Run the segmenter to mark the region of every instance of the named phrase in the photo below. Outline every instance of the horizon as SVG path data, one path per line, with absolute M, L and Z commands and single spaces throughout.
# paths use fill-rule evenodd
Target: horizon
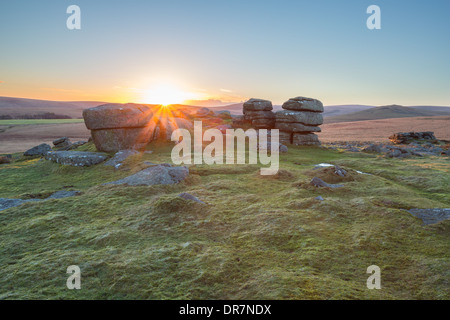
M 410 107 L 437 107 L 450 108 L 450 105 L 446 106 L 447 105 L 418 104 L 416 105 L 400 105 L 396 104 L 378 105 L 374 105 L 355 103 L 340 104 L 324 105 L 324 107 L 357 106 L 364 106 L 377 108 L 378 107 L 387 107 L 391 106 Z M 52 102 L 73 103 L 82 103 L 80 102 L 89 103 L 103 103 L 107 104 L 116 102 L 107 101 L 85 100 L 56 100 L 40 99 L 24 97 L 14 97 L 0 96 L 0 98 L 21 99 L 31 100 L 48 101 Z M 224 104 L 219 105 L 207 106 L 207 108 L 221 108 L 237 104 L 242 104 L 246 101 L 239 102 L 232 102 Z M 194 107 L 204 107 L 206 106 L 192 104 L 178 103 L 170 104 L 168 106 L 175 105 L 180 105 Z M 130 101 L 126 102 L 123 102 L 123 104 L 131 103 L 132 104 L 141 104 L 154 105 L 158 105 L 160 104 L 144 103 L 139 103 L 137 102 Z M 273 106 L 277 106 L 281 107 L 282 104 L 273 104 Z M 210 100 L 198 100 L 206 102 Z
M 216 2 L 200 1 L 149 2 L 137 0 L 126 3 L 78 0 L 74 2 L 81 8 L 81 30 L 67 30 L 67 7 L 74 3 L 64 0 L 57 3 L 47 0 L 33 3 L 20 0 L 0 4 L 0 27 L 11 32 L 2 34 L 3 47 L 0 53 L 0 59 L 6 62 L 0 76 L 0 96 L 30 99 L 61 101 L 108 101 L 113 103 L 182 104 L 187 101 L 217 100 L 224 105 L 240 103 L 252 97 L 270 100 L 277 106 L 290 98 L 300 95 L 319 99 L 326 105 L 371 105 L 450 106 L 450 93 L 448 89 L 450 66 L 447 58 L 450 54 L 450 44 L 445 40 L 450 30 L 450 22 L 445 15 L 450 9 L 449 1 L 435 1 L 433 6 L 426 3 L 394 3 L 383 0 L 376 1 L 382 12 L 382 29 L 370 31 L 366 26 L 367 8 L 373 1 L 347 1 L 343 3 L 327 0 L 314 3 L 302 1 L 280 3 L 275 1 L 240 1 Z

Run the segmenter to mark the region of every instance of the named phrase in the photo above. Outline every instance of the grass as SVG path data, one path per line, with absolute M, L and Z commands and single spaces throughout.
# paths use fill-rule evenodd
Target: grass
M 10 120 L 0 120 L 0 126 L 9 125 L 28 125 L 47 124 L 56 124 L 77 123 L 81 123 L 85 121 L 82 119 L 12 119 Z
M 449 220 L 428 227 L 402 209 L 414 208 L 450 207 L 449 186 L 449 161 L 442 157 L 429 157 L 413 159 L 386 159 L 371 155 L 340 152 L 311 147 L 290 147 L 289 153 L 280 155 L 280 173 L 274 177 L 262 177 L 256 165 L 192 166 L 190 178 L 176 186 L 127 187 L 102 183 L 122 178 L 142 169 L 142 161 L 169 162 L 171 147 L 166 145 L 150 145 L 153 153 L 129 159 L 121 171 L 100 165 L 89 168 L 64 167 L 38 159 L 25 159 L 16 155 L 13 163 L 0 166 L 0 197 L 40 197 L 63 188 L 82 191 L 81 196 L 25 204 L 0 212 L 0 298 L 7 299 L 343 299 L 449 299 Z M 311 188 L 307 184 L 314 173 L 314 164 L 325 162 L 337 164 L 351 173 L 351 179 L 340 181 L 346 187 L 332 190 Z M 82 276 L 82 290 L 66 289 L 67 266 L 80 265 Z M 368 290 L 366 268 L 374 264 L 381 268 L 381 290 Z M 176 197 L 181 192 L 192 193 L 207 204 L 199 204 Z M 329 183 L 334 178 L 325 170 L 317 174 Z M 354 175 L 354 170 L 359 170 L 373 175 Z M 321 202 L 313 199 L 320 195 L 326 200 Z M 93 145 L 84 145 L 85 150 L 91 150 Z

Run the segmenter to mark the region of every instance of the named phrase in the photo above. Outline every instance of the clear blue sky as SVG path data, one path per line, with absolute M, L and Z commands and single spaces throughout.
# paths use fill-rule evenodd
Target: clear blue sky
M 61 100 L 103 100 L 127 102 L 140 99 L 144 91 L 160 83 L 169 83 L 186 92 L 195 93 L 197 98 L 216 98 L 232 102 L 252 97 L 266 98 L 280 104 L 291 97 L 300 95 L 318 98 L 326 104 L 357 104 L 450 105 L 450 1 L 362 0 L 269 1 L 239 0 L 172 1 L 136 0 L 121 1 L 115 0 L 47 0 L 31 1 L 0 1 L 0 95 Z M 81 30 L 71 31 L 66 28 L 66 7 L 76 3 L 81 9 Z M 382 30 L 367 30 L 367 8 L 371 3 L 381 7 Z

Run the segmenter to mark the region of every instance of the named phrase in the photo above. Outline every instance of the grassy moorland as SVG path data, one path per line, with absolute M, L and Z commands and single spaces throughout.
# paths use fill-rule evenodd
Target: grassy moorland
M 130 187 L 103 184 L 129 175 L 143 168 L 143 160 L 155 162 L 170 162 L 171 147 L 166 145 L 149 145 L 154 152 L 129 158 L 123 169 L 116 171 L 112 168 L 100 165 L 89 168 L 66 167 L 38 159 L 25 159 L 16 154 L 14 163 L 0 165 L 0 198 L 45 198 L 53 192 L 62 189 L 83 191 L 81 196 L 26 204 L 0 212 L 0 299 L 7 299 L 240 299 L 449 299 L 450 221 L 427 226 L 402 209 L 417 208 L 450 207 L 450 162 L 442 156 L 405 159 L 388 159 L 373 155 L 335 151 L 312 147 L 290 147 L 288 153 L 280 155 L 281 168 L 278 175 L 267 177 L 260 176 L 257 165 L 190 166 L 190 178 L 178 185 Z M 68 290 L 66 286 L 68 265 L 79 265 L 82 273 L 82 290 Z M 381 268 L 381 290 L 368 290 L 366 268 L 374 264 Z M 313 170 L 314 165 L 323 162 L 336 164 L 350 171 L 346 178 L 331 176 L 325 169 Z M 338 189 L 317 189 L 307 184 L 313 176 L 318 176 L 331 183 L 343 183 L 345 187 Z M 191 193 L 207 203 L 203 205 L 176 197 L 181 192 Z M 84 145 L 81 150 L 92 150 L 92 145 Z M 320 195 L 326 200 L 321 202 L 313 198 Z M 356 169 L 372 175 L 357 174 Z

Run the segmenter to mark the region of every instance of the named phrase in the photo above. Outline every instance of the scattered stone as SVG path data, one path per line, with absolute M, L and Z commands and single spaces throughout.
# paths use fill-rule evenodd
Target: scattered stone
M 78 141 L 74 143 L 72 143 L 68 148 L 67 146 L 67 150 L 73 150 L 81 146 L 86 144 L 88 142 L 86 141 Z
M 123 184 L 133 186 L 139 186 L 143 185 L 147 186 L 160 184 L 165 185 L 178 183 L 186 179 L 189 174 L 189 169 L 186 167 L 169 167 L 161 165 L 156 165 L 158 166 L 153 166 L 140 171 L 128 177 L 112 182 L 105 184 L 110 184 L 119 185 Z
M 282 144 L 280 144 L 279 152 L 282 153 L 287 153 L 288 151 L 288 147 Z
M 448 220 L 450 217 L 450 208 L 434 208 L 430 209 L 415 209 L 407 210 L 409 213 L 423 221 L 424 225 L 428 225 L 437 223 L 441 221 Z
M 408 132 L 406 133 L 396 133 L 389 137 L 389 138 L 393 143 L 398 144 L 406 144 L 415 141 L 419 140 L 437 141 L 436 137 L 434 136 L 434 132 Z
M 344 187 L 344 185 L 340 184 L 329 184 L 325 182 L 322 179 L 315 177 L 311 180 L 310 184 L 316 187 L 336 188 Z
M 68 148 L 70 148 L 72 144 L 69 138 L 67 137 L 61 137 L 63 138 L 59 138 L 53 141 L 53 144 L 57 150 L 68 150 Z
M 196 197 L 188 193 L 182 193 L 178 195 L 180 197 L 184 199 L 194 201 L 202 204 L 206 204 L 204 202 L 200 200 Z
M 46 155 L 49 151 L 52 151 L 52 149 L 50 145 L 44 143 L 34 147 L 28 150 L 24 153 L 24 156 L 42 156 Z
M 345 177 L 347 175 L 347 171 L 343 169 L 336 165 L 334 167 L 335 170 L 334 173 L 339 176 L 341 177 Z
M 5 210 L 10 208 L 15 207 L 27 202 L 33 202 L 40 201 L 40 199 L 32 199 L 26 200 L 18 199 L 14 199 L 0 198 L 0 211 Z
M 73 151 L 53 151 L 49 152 L 45 155 L 45 159 L 51 161 L 64 165 L 79 166 L 90 166 L 98 164 L 104 161 L 108 158 L 108 155 L 104 153 L 91 152 Z
M 82 193 L 79 191 L 73 191 L 61 190 L 54 193 L 46 199 L 44 200 L 53 199 L 59 199 L 76 196 Z
M 363 152 L 371 153 L 372 152 L 377 153 L 381 153 L 382 151 L 381 147 L 380 146 L 375 144 L 372 144 L 362 149 Z
M 79 195 L 82 192 L 76 191 L 70 191 L 63 190 L 53 193 L 52 195 L 45 199 L 29 199 L 25 200 L 19 199 L 14 199 L 0 198 L 0 211 L 8 209 L 14 207 L 16 207 L 24 203 L 32 202 L 36 202 L 48 200 L 53 199 L 60 199 Z
M 116 169 L 119 169 L 122 165 L 123 161 L 124 161 L 129 157 L 134 155 L 139 154 L 139 152 L 135 150 L 123 150 L 119 151 L 110 159 L 103 165 L 108 166 L 112 166 Z

